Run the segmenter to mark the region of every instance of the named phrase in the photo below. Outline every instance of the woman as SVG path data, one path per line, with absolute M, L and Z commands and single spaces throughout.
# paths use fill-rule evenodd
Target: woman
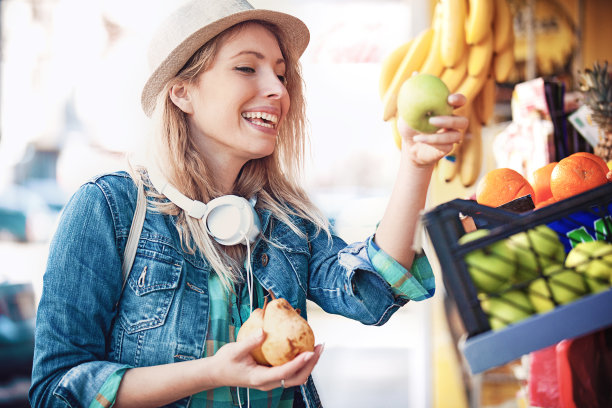
M 285 14 L 254 9 L 245 1 L 220 2 L 216 0 L 188 3 L 167 20 L 152 42 L 150 58 L 154 70 L 142 93 L 143 110 L 158 124 L 146 168 L 98 176 L 80 188 L 66 207 L 52 243 L 37 319 L 35 358 L 30 399 L 33 407 L 86 406 L 143 407 L 169 405 L 177 407 L 292 406 L 321 407 L 310 375 L 321 354 L 321 344 L 279 367 L 258 366 L 249 353 L 266 339 L 263 332 L 236 343 L 236 334 L 252 309 L 260 307 L 269 293 L 287 300 L 306 317 L 306 299 L 314 301 L 325 310 L 372 325 L 381 325 L 409 299 L 420 300 L 433 296 L 433 275 L 425 257 L 415 257 L 412 247 L 419 212 L 423 207 L 434 163 L 449 151 L 467 125 L 465 117 L 438 117 L 430 120 L 446 130 L 434 135 L 422 136 L 402 125 L 403 148 L 397 182 L 375 236 L 351 245 L 330 234 L 326 222 L 295 181 L 304 152 L 304 105 L 298 60 L 309 40 L 308 30 L 301 21 Z M 122 264 L 141 181 L 149 204 L 133 263 L 123 289 Z M 223 204 L 220 215 L 214 215 L 212 199 L 230 196 L 232 202 L 248 198 L 251 204 Z M 461 95 L 452 95 L 448 101 L 457 108 L 466 101 Z

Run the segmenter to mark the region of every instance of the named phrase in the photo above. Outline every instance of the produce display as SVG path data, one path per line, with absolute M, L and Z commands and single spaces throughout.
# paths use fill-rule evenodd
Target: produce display
M 526 178 L 516 171 L 508 168 L 499 168 L 488 172 L 477 184 L 476 193 L 476 199 L 479 204 L 487 205 L 493 207 L 497 207 L 520 197 L 527 195 L 534 196 L 534 189 Z
M 252 356 L 259 365 L 276 366 L 281 365 L 291 360 L 299 354 L 305 351 L 314 351 L 314 334 L 308 322 L 300 316 L 299 311 L 293 308 L 287 300 L 280 298 L 276 298 L 269 302 L 267 297 L 263 307 L 255 309 L 241 327 L 237 336 L 237 341 L 242 341 L 252 335 L 261 328 L 266 336 L 261 346 L 256 348 L 252 351 Z
M 517 262 L 517 269 L 515 279 L 517 283 L 527 282 L 538 277 L 538 271 L 553 265 L 563 264 L 566 255 L 564 247 L 558 237 L 557 233 L 549 227 L 545 225 L 540 225 L 525 231 L 511 236 L 508 240 L 511 247 L 516 254 Z
M 553 198 L 557 201 L 564 199 L 591 189 L 604 184 L 608 181 L 606 175 L 608 173 L 607 164 L 602 163 L 603 167 L 596 161 L 587 157 L 576 154 L 573 154 L 559 161 L 552 171 L 550 178 L 550 187 Z
M 596 64 L 579 75 L 580 88 L 585 98 L 579 117 L 571 122 L 577 132 L 567 132 L 565 109 L 572 108 L 564 82 L 540 77 L 514 86 L 510 108 L 513 120 L 490 144 L 488 139 L 501 123 L 489 127 L 495 114 L 496 100 L 501 103 L 507 94 L 495 95 L 522 74 L 514 71 L 515 63 L 528 60 L 517 51 L 533 45 L 535 36 L 539 42 L 537 55 L 530 55 L 528 63 L 543 55 L 553 61 L 564 61 L 575 45 L 571 29 L 554 41 L 550 35 L 537 31 L 525 39 L 525 27 L 539 29 L 556 20 L 533 20 L 533 16 L 543 16 L 542 7 L 533 5 L 527 18 L 519 6 L 514 17 L 508 0 L 436 0 L 431 25 L 411 39 L 397 46 L 382 63 L 379 85 L 384 120 L 390 123 L 395 144 L 402 148 L 396 121 L 403 120 L 422 133 L 433 133 L 439 130 L 427 125 L 429 116 L 445 114 L 443 99 L 449 94 L 460 93 L 466 96 L 467 104 L 451 113 L 469 118 L 469 124 L 461 140 L 436 165 L 430 202 L 435 206 L 421 216 L 429 241 L 436 253 L 447 293 L 455 305 L 466 335 L 458 344 L 474 374 L 511 361 L 530 352 L 610 326 L 612 317 L 609 311 L 612 293 L 612 79 L 607 64 Z M 588 124 L 582 132 L 576 125 L 578 119 Z M 538 69 L 545 64 L 537 59 Z
M 586 295 L 609 290 L 612 285 L 612 237 L 604 225 L 595 237 L 583 232 L 570 241 L 571 248 L 568 252 L 557 231 L 543 223 L 467 253 L 464 259 L 473 284 L 478 293 L 478 298 L 493 330 L 498 330 L 538 313 L 545 313 L 560 305 L 568 304 Z M 527 179 L 514 170 L 503 168 L 492 170 L 478 182 L 476 199 L 479 204 L 497 207 L 526 194 L 535 197 L 536 209 L 566 199 L 607 183 L 608 166 L 602 159 L 590 153 L 580 152 L 537 170 L 537 189 L 533 188 Z M 489 229 L 482 228 L 468 232 L 459 238 L 458 243 L 462 245 L 489 235 Z
M 480 204 L 496 207 L 522 196 L 527 195 L 531 196 L 537 209 L 587 191 L 609 182 L 612 178 L 612 173 L 604 160 L 594 154 L 587 152 L 576 152 L 558 162 L 552 162 L 534 171 L 532 182 L 516 171 L 508 168 L 499 168 L 488 172 L 479 181 L 476 188 L 476 200 Z
M 477 370 L 485 369 L 493 361 L 505 361 L 532 349 L 518 340 L 517 334 L 523 326 L 533 330 L 537 321 L 552 322 L 559 317 L 575 319 L 586 304 L 596 308 L 601 307 L 602 297 L 593 295 L 609 291 L 612 284 L 612 198 L 612 191 L 607 186 L 612 179 L 612 154 L 600 154 L 605 148 L 612 152 L 612 125 L 609 119 L 612 84 L 606 67 L 596 65 L 582 74 L 581 88 L 597 122 L 607 135 L 595 153 L 581 152 L 570 154 L 560 149 L 553 162 L 537 168 L 544 160 L 532 160 L 525 175 L 511 168 L 514 162 L 481 175 L 483 160 L 482 130 L 493 118 L 498 83 L 504 83 L 512 77 L 515 61 L 514 19 L 507 0 L 438 0 L 435 5 L 431 24 L 416 36 L 397 46 L 382 63 L 379 81 L 379 93 L 383 107 L 383 120 L 390 122 L 395 143 L 401 149 L 401 139 L 396 125 L 400 117 L 412 127 L 424 134 L 438 132 L 427 123 L 430 116 L 449 114 L 446 98 L 451 93 L 461 93 L 467 97 L 466 105 L 452 112 L 469 118 L 468 129 L 452 151 L 438 162 L 435 174 L 445 184 L 457 179 L 464 188 L 475 185 L 474 200 L 456 199 L 442 203 L 423 215 L 424 225 L 438 257 L 445 284 L 456 305 L 469 340 L 466 357 Z M 485 361 L 474 350 L 495 348 L 494 336 L 502 336 L 505 341 L 514 341 L 517 346 Z M 576 335 L 610 322 L 608 318 L 584 318 L 588 323 L 575 330 Z M 537 349 L 569 335 L 555 329 L 553 334 L 533 343 Z M 514 202 L 524 204 L 526 196 L 530 197 L 527 213 L 511 214 L 508 205 Z M 528 86 L 524 90 L 558 90 L 543 83 L 540 87 Z M 517 323 L 532 316 L 538 316 L 521 325 Z M 505 329 L 515 323 L 518 330 Z
M 404 84 L 415 72 L 440 78 L 451 93 L 460 93 L 466 96 L 468 102 L 459 112 L 470 119 L 470 125 L 463 139 L 449 154 L 438 162 L 438 174 L 446 183 L 459 176 L 463 185 L 469 187 L 475 183 L 481 170 L 482 158 L 481 128 L 488 123 L 494 113 L 496 82 L 506 82 L 514 67 L 514 42 L 513 17 L 507 0 L 441 0 L 436 3 L 431 24 L 414 38 L 402 43 L 386 57 L 382 64 L 379 82 L 379 93 L 383 103 L 383 120 L 391 122 L 395 142 L 400 147 L 397 125 L 398 111 L 414 107 L 418 98 L 410 95 L 408 89 L 401 90 Z M 425 133 L 436 131 L 430 128 Z
M 477 289 L 483 293 L 494 293 L 509 287 L 513 282 L 517 267 L 517 263 L 516 254 L 508 240 L 500 240 L 486 247 L 473 251 L 466 255 L 464 259 L 466 263 L 473 282 Z M 489 234 L 489 230 L 485 229 L 479 229 L 470 232 L 460 238 L 459 243 L 462 244 L 478 239 Z
M 559 305 L 568 304 L 588 294 L 608 290 L 612 285 L 612 243 L 601 241 L 592 241 L 580 243 L 566 256 L 564 251 L 555 250 L 553 255 L 547 253 L 552 248 L 563 248 L 555 233 L 544 225 L 526 232 L 524 236 L 528 236 L 539 229 L 547 229 L 548 233 L 532 240 L 527 246 L 517 245 L 513 236 L 467 254 L 464 258 L 474 285 L 477 289 L 483 310 L 487 314 L 492 329 L 497 330 L 528 317 L 535 313 L 545 313 Z M 463 237 L 486 235 L 487 230 L 477 230 L 467 234 Z M 461 239 L 460 243 L 467 243 L 470 239 Z
M 609 289 L 608 283 L 612 283 L 612 250 L 607 242 L 599 241 L 586 241 L 578 243 L 570 252 L 565 262 L 566 266 L 570 267 L 583 274 L 590 291 L 595 293 Z

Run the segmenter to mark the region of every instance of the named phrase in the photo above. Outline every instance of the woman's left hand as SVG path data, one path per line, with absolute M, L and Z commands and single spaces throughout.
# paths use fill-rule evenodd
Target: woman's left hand
M 231 342 L 222 346 L 212 358 L 217 362 L 218 369 L 214 370 L 215 380 L 219 382 L 215 386 L 233 386 L 258 389 L 264 391 L 280 387 L 289 387 L 301 385 L 307 381 L 323 350 L 323 345 L 317 345 L 313 351 L 301 353 L 288 362 L 279 366 L 270 367 L 258 364 L 251 355 L 252 350 L 263 343 L 265 335 L 260 329 L 258 334 L 253 335 L 240 342 Z
M 402 138 L 402 151 L 408 154 L 414 165 L 418 167 L 424 167 L 433 166 L 436 162 L 449 153 L 452 149 L 454 144 L 460 141 L 464 132 L 467 128 L 468 124 L 468 119 L 463 116 L 439 116 L 430 118 L 430 123 L 440 128 L 439 131 L 433 134 L 421 134 L 410 128 L 401 117 L 398 120 L 398 129 Z M 448 97 L 448 103 L 456 109 L 462 106 L 466 103 L 466 98 L 461 94 L 453 94 Z

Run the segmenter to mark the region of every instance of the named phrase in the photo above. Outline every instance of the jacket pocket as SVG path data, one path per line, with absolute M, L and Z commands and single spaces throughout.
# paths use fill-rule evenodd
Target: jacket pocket
M 132 269 L 125 287 L 120 307 L 121 323 L 128 334 L 158 327 L 164 324 L 180 279 L 182 264 L 181 258 L 168 246 L 146 241 L 144 248 L 140 247 L 137 252 Z

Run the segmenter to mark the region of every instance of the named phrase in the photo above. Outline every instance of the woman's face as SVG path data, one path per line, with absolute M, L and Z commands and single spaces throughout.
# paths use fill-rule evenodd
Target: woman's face
M 215 168 L 240 169 L 248 160 L 268 156 L 274 151 L 279 126 L 289 109 L 290 101 L 284 82 L 285 70 L 285 62 L 276 38 L 270 31 L 258 24 L 252 23 L 222 40 L 216 56 L 211 67 L 200 75 L 195 85 L 189 88 L 192 111 L 187 115 L 190 129 L 206 159 Z

